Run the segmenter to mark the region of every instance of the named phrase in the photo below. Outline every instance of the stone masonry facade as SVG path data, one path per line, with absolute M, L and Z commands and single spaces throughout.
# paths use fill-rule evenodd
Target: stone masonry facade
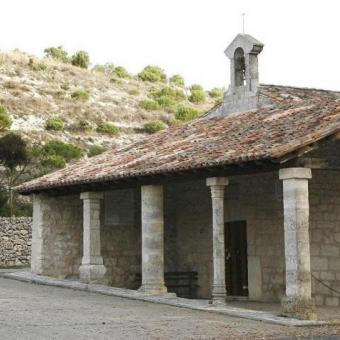
M 248 285 L 250 299 L 261 301 L 280 301 L 285 292 L 285 269 L 282 184 L 277 172 L 264 174 L 234 177 L 229 178 L 229 184 L 225 188 L 225 222 L 238 221 L 247 221 Z M 164 184 L 164 259 L 165 271 L 198 271 L 198 298 L 210 298 L 212 279 L 212 215 L 210 190 L 203 180 Z M 113 286 L 137 289 L 136 273 L 141 273 L 141 224 L 140 189 L 130 189 L 133 199 L 124 205 L 124 209 L 119 209 L 119 191 L 116 192 L 118 198 L 110 203 L 105 195 L 102 203 L 101 230 L 101 247 L 106 273 L 106 282 Z M 314 171 L 309 182 L 310 215 L 311 265 L 313 275 L 336 290 L 340 290 L 340 180 L 333 171 Z M 40 269 L 42 274 L 60 277 L 78 276 L 82 253 L 82 203 L 79 196 L 45 197 L 40 199 L 40 220 L 40 228 L 44 226 L 43 264 Z M 316 299 L 317 305 L 339 306 L 339 296 L 312 277 L 312 294 Z M 41 242 L 41 234 L 33 232 L 33 242 Z M 105 217 L 109 208 L 113 217 L 108 222 Z
M 31 227 L 32 219 L 28 217 L 0 217 L 0 267 L 17 266 L 29 266 L 31 258 Z

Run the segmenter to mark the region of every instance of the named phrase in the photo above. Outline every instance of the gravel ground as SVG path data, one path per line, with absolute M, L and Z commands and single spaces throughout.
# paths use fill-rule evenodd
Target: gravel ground
M 0 339 L 73 339 L 174 339 L 264 339 L 279 338 L 290 339 L 294 336 L 303 336 L 308 338 L 319 335 L 340 335 L 340 326 L 331 326 L 304 328 L 286 327 L 220 315 L 161 305 L 59 288 L 29 284 L 7 279 L 0 278 Z

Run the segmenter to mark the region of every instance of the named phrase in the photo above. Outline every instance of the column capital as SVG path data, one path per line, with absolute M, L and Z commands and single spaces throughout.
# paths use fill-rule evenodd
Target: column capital
M 229 184 L 229 180 L 228 177 L 208 177 L 210 178 L 206 178 L 206 185 L 211 187 L 212 186 L 227 186 Z
M 293 168 L 284 168 L 279 170 L 279 178 L 280 180 L 293 179 L 311 179 L 312 177 L 311 168 L 295 167 Z
M 90 199 L 98 200 L 103 199 L 104 195 L 102 192 L 82 192 L 80 195 L 80 199 L 85 200 L 92 200 Z

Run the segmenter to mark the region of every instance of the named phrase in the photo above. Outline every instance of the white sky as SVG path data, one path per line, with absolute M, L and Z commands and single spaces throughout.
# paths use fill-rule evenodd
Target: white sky
M 246 12 L 246 32 L 263 42 L 265 46 L 260 56 L 260 81 L 266 83 L 313 87 L 340 90 L 340 1 L 336 0 L 84 0 L 1 0 L 0 38 L 0 50 L 8 50 L 16 48 L 41 56 L 45 47 L 62 45 L 72 53 L 77 50 L 85 48 L 90 54 L 92 64 L 110 62 L 125 66 L 129 71 L 136 73 L 148 64 L 156 64 L 165 69 L 168 74 L 179 73 L 190 83 L 199 83 L 208 88 L 216 86 L 227 86 L 229 82 L 229 63 L 223 52 L 234 36 L 242 30 L 241 12 Z

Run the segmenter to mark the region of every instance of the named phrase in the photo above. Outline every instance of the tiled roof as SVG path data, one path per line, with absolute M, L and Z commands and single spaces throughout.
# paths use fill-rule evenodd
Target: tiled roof
M 20 192 L 25 193 L 53 188 L 96 182 L 105 182 L 113 180 L 196 169 L 260 160 L 275 160 L 303 146 L 323 138 L 340 130 L 340 93 L 336 92 L 320 90 L 269 85 L 260 85 L 260 95 L 269 98 L 274 105 L 250 112 L 233 114 L 229 116 L 194 120 L 177 127 L 173 127 L 128 146 L 110 151 L 95 157 L 78 162 L 63 169 L 23 184 L 16 189 Z

